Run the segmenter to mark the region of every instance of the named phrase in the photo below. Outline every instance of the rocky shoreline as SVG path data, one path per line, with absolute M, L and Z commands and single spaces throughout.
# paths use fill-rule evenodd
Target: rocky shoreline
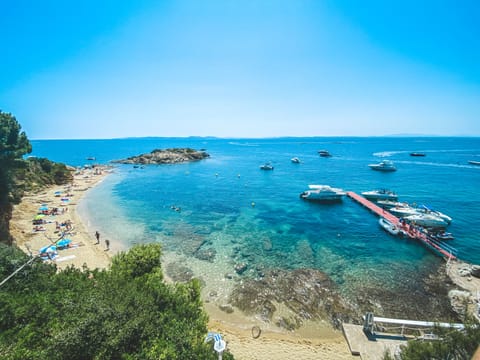
M 203 160 L 211 156 L 203 150 L 197 150 L 189 148 L 171 148 L 169 149 L 156 149 L 150 152 L 120 160 L 113 160 L 112 163 L 131 164 L 136 165 L 159 164 L 173 164 Z

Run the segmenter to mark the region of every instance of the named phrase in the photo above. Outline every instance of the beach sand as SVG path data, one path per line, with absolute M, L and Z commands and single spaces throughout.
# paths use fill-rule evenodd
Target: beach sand
M 70 265 L 81 268 L 84 264 L 91 269 L 98 268 L 103 269 L 110 265 L 111 252 L 106 250 L 104 239 L 100 238 L 100 244 L 96 245 L 95 234 L 87 232 L 76 211 L 76 205 L 88 190 L 100 182 L 109 173 L 109 169 L 102 167 L 94 169 L 85 169 L 75 174 L 72 184 L 64 186 L 53 186 L 40 192 L 24 196 L 20 204 L 15 205 L 10 223 L 10 231 L 14 238 L 17 246 L 27 253 L 38 254 L 41 248 L 51 245 L 61 237 L 56 228 L 56 223 L 61 224 L 69 221 L 72 227 L 71 231 L 64 236 L 72 241 L 73 246 L 63 250 L 58 250 L 58 255 L 55 260 L 58 268 L 63 269 Z M 51 209 L 55 207 L 60 210 L 58 215 L 47 215 L 43 217 L 45 223 L 40 225 L 45 231 L 34 231 L 33 219 L 37 214 L 42 204 Z M 62 226 L 61 230 L 66 231 L 66 227 Z M 61 200 L 67 197 L 68 201 Z
M 56 221 L 60 224 L 70 221 L 72 225 L 72 231 L 64 237 L 71 239 L 74 246 L 63 250 L 58 250 L 58 255 L 54 260 L 60 270 L 72 265 L 79 268 L 86 266 L 90 269 L 103 269 L 108 267 L 116 250 L 115 246 L 106 252 L 104 237 L 100 236 L 100 244 L 96 244 L 95 230 L 88 230 L 79 217 L 77 211 L 77 205 L 86 192 L 105 178 L 111 170 L 105 167 L 98 167 L 94 169 L 85 169 L 75 174 L 73 184 L 65 186 L 53 186 L 40 192 L 24 196 L 21 203 L 15 206 L 10 226 L 16 245 L 27 253 L 38 254 L 41 248 L 51 245 L 59 238 L 59 233 L 56 229 Z M 209 316 L 209 331 L 221 333 L 227 344 L 227 348 L 238 360 L 263 359 L 281 360 L 294 359 L 300 360 L 315 359 L 353 359 L 342 333 L 334 330 L 326 323 L 308 323 L 297 331 L 291 332 L 246 316 L 237 311 L 231 314 L 221 311 L 217 305 L 206 301 L 205 309 Z M 61 213 L 57 215 L 45 215 L 43 225 L 44 231 L 33 231 L 32 219 L 37 215 L 40 207 L 45 204 L 48 208 L 57 207 Z M 260 336 L 254 338 L 252 331 L 253 326 L 258 326 L 261 330 Z M 69 193 L 68 202 L 60 200 Z M 101 235 L 103 229 L 98 229 Z

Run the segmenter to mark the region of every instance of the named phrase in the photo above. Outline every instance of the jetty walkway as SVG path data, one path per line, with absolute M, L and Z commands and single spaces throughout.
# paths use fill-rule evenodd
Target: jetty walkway
M 346 195 L 368 209 L 377 215 L 386 219 L 404 232 L 407 236 L 420 242 L 435 253 L 443 257 L 447 260 L 453 260 L 457 259 L 457 250 L 449 245 L 439 241 L 433 238 L 415 226 L 404 222 L 400 222 L 400 219 L 383 208 L 377 205 L 371 201 L 360 195 L 359 195 L 352 191 L 347 191 Z

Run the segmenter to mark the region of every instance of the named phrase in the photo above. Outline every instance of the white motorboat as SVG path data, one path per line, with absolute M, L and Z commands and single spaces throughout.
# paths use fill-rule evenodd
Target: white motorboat
M 414 215 L 416 215 L 420 213 L 416 208 L 413 208 L 409 206 L 395 206 L 391 208 L 388 211 L 397 216 L 399 216 L 404 217 Z
M 340 201 L 346 193 L 343 189 L 330 187 L 329 185 L 309 185 L 309 190 L 304 191 L 300 195 L 301 198 L 306 200 L 319 201 L 329 202 L 334 201 Z
M 411 223 L 425 227 L 440 228 L 444 228 L 448 226 L 448 224 L 446 221 L 439 217 L 431 214 L 423 214 L 419 213 L 415 215 L 406 216 L 405 219 L 409 221 Z
M 363 192 L 361 193 L 365 198 L 376 201 L 379 200 L 389 200 L 393 201 L 398 199 L 398 196 L 392 191 L 385 189 L 378 189 L 380 190 L 375 190 Z
M 431 209 L 424 205 L 423 205 L 418 208 L 418 212 L 425 214 L 430 214 L 439 217 L 445 221 L 449 224 L 452 222 L 452 218 L 449 216 L 439 211 Z
M 392 161 L 388 160 L 383 160 L 379 163 L 375 164 L 369 164 L 368 166 L 373 170 L 381 171 L 386 172 L 390 172 L 395 171 L 397 170 Z
M 298 163 L 296 164 L 300 163 L 300 159 L 297 157 L 293 157 L 291 160 L 292 163 Z
M 405 207 L 409 206 L 409 204 L 405 202 L 401 202 L 389 200 L 379 200 L 381 201 L 377 201 L 377 204 L 381 206 L 386 208 L 401 207 Z
M 469 160 L 468 163 L 472 165 L 480 165 L 480 161 Z
M 386 231 L 392 235 L 397 236 L 402 236 L 404 232 L 392 223 L 386 219 L 382 217 L 380 217 L 379 221 L 379 225 Z

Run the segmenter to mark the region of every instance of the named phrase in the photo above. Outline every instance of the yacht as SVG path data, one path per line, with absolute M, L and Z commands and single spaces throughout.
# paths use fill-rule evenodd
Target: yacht
M 404 217 L 414 215 L 418 215 L 419 213 L 419 211 L 415 208 L 408 206 L 397 206 L 390 208 L 388 211 L 393 214 L 397 216 Z
M 340 201 L 346 193 L 343 189 L 330 187 L 329 185 L 309 185 L 309 190 L 304 191 L 300 195 L 301 198 L 306 200 L 321 201 L 329 202 L 334 201 Z
M 326 150 L 319 150 L 318 152 L 321 157 L 330 157 L 332 156 L 330 152 Z
M 436 216 L 440 218 L 449 224 L 452 222 L 452 218 L 449 216 L 439 211 L 431 209 L 424 205 L 422 205 L 418 208 L 418 212 L 424 214 L 430 214 Z
M 398 198 L 397 194 L 392 191 L 385 189 L 378 189 L 380 190 L 375 190 L 363 192 L 361 193 L 365 198 L 376 201 L 377 200 L 389 200 L 394 201 L 398 199 Z
M 385 172 L 389 172 L 396 171 L 396 167 L 394 165 L 392 161 L 388 160 L 383 160 L 379 163 L 375 164 L 369 164 L 368 166 L 373 170 L 381 171 Z
M 444 228 L 448 226 L 447 222 L 441 218 L 437 216 L 429 214 L 422 214 L 417 214 L 408 216 L 404 218 L 409 221 L 411 223 L 425 227 L 438 228 Z

